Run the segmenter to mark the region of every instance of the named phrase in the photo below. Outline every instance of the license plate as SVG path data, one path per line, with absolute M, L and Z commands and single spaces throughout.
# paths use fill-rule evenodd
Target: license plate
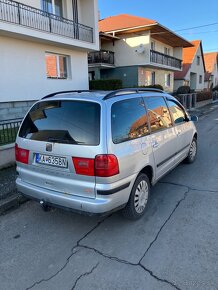
M 64 157 L 60 157 L 47 155 L 36 153 L 36 157 L 35 159 L 36 163 L 41 164 L 49 165 L 57 167 L 66 168 L 67 168 L 68 164 L 67 159 Z

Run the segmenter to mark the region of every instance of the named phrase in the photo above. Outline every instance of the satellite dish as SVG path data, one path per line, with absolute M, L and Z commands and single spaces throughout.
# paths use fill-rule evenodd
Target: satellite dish
M 136 50 L 137 53 L 141 54 L 145 52 L 145 48 L 143 44 L 140 44 Z

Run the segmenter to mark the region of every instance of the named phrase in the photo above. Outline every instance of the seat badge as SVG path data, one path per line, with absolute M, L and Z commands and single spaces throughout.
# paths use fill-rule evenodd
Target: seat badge
M 46 145 L 46 151 L 51 152 L 52 150 L 52 144 L 48 143 Z

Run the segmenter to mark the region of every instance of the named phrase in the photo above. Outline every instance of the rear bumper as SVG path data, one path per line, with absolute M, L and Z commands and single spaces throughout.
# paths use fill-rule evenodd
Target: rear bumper
M 128 201 L 129 196 L 131 189 L 131 182 L 128 183 L 128 186 L 122 186 L 124 188 L 112 194 L 102 195 L 98 194 L 96 198 L 90 198 L 71 195 L 63 194 L 63 193 L 36 186 L 23 181 L 21 178 L 17 178 L 16 183 L 18 191 L 22 194 L 26 196 L 31 199 L 38 200 L 38 201 L 42 200 L 46 203 L 52 205 L 81 212 L 93 214 L 103 214 L 112 211 L 117 208 L 120 208 L 125 205 Z

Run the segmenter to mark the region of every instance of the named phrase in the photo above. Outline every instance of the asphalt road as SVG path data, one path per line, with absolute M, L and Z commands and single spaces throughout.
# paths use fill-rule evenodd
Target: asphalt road
M 201 117 L 197 125 L 199 133 L 199 148 L 198 157 L 195 163 L 191 165 L 181 164 L 163 179 L 154 187 L 146 214 L 142 219 L 136 222 L 127 221 L 118 212 L 104 219 L 86 217 L 55 209 L 49 212 L 43 212 L 37 203 L 27 202 L 18 209 L 0 217 L 0 290 L 23 289 L 57 290 L 84 289 L 88 290 L 95 289 L 144 289 L 148 290 L 171 289 L 218 289 L 218 108 L 212 112 Z

